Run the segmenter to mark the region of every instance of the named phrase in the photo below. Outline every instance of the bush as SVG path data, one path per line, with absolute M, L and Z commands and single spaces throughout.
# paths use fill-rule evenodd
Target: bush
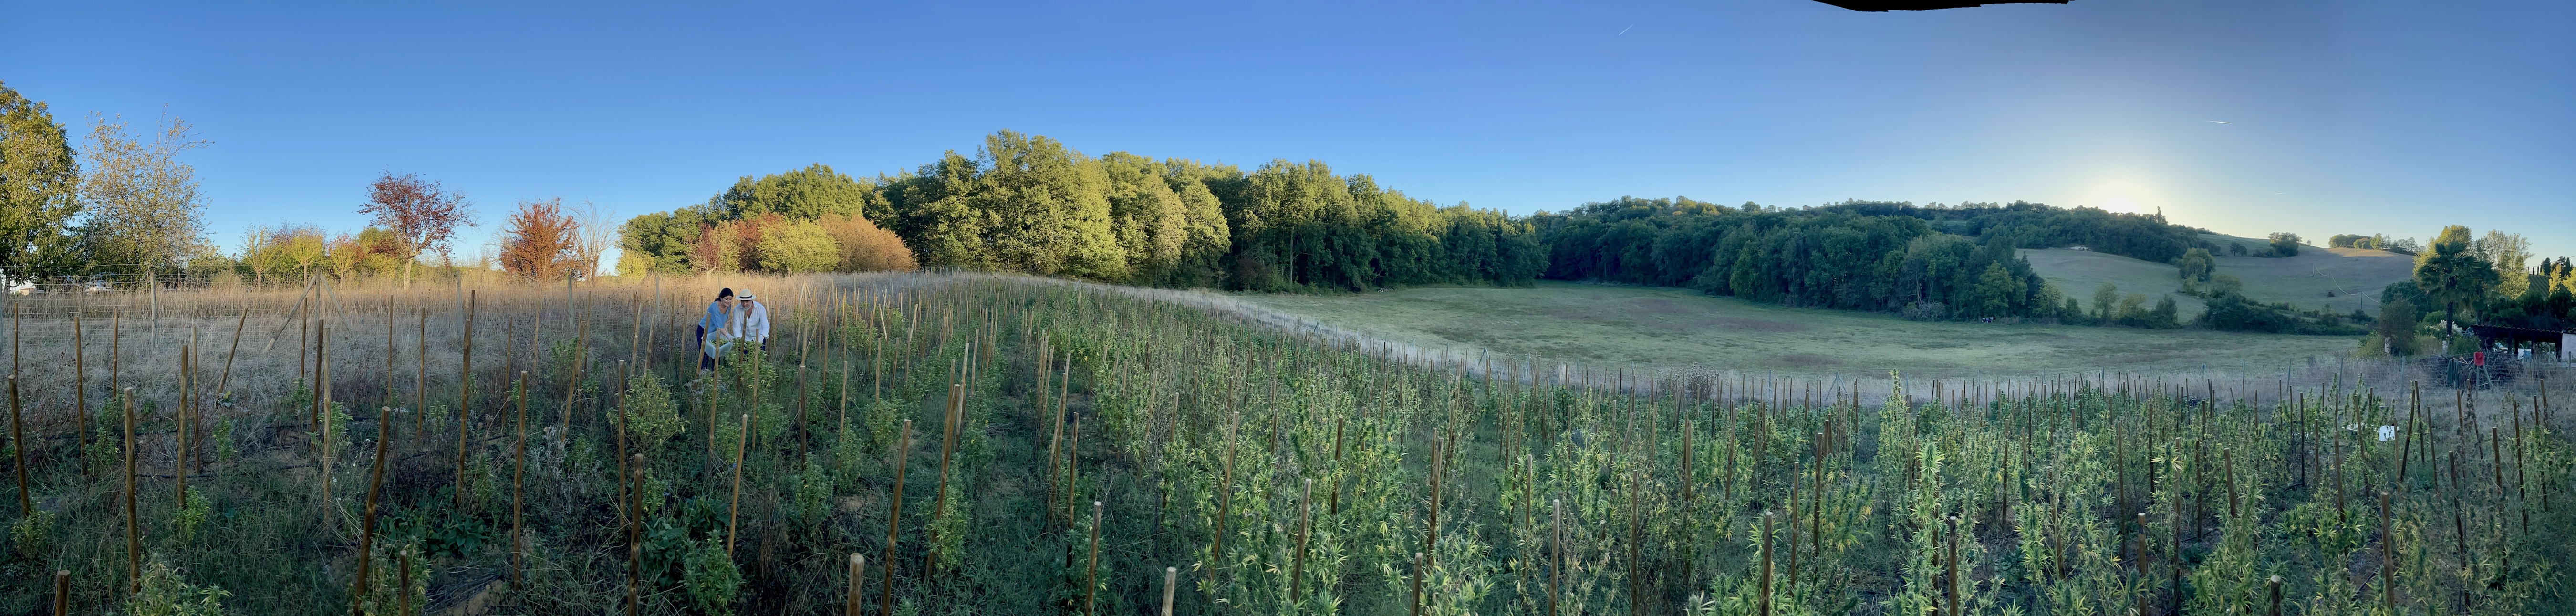
M 125 613 L 134 616 L 218 616 L 223 613 L 221 599 L 230 596 L 228 592 L 216 587 L 191 585 L 182 579 L 180 571 L 156 554 L 147 566 L 140 581 L 141 589 L 127 604 Z
M 648 373 L 631 375 L 626 394 L 625 407 L 628 437 L 639 452 L 647 452 L 677 436 L 683 430 L 684 420 L 679 416 L 677 403 L 659 376 Z
M 2364 333 L 2365 329 L 2350 323 L 2341 314 L 2324 311 L 2300 310 L 2286 303 L 2267 304 L 2250 300 L 2238 294 L 2228 293 L 2213 297 L 2201 322 L 2213 330 L 2324 335 L 2346 335 Z
M 722 538 L 710 538 L 700 542 L 687 559 L 682 581 L 689 598 L 703 613 L 722 616 L 732 614 L 743 580 L 737 565 L 727 553 Z
M 837 270 L 848 272 L 879 271 L 909 271 L 917 268 L 911 251 L 898 236 L 877 226 L 866 218 L 833 214 L 821 217 L 816 222 L 838 246 Z

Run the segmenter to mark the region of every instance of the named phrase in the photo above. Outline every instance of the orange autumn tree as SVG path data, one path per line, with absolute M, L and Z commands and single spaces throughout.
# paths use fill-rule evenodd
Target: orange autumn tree
M 558 197 L 539 200 L 523 200 L 505 222 L 500 258 L 503 269 L 526 279 L 541 281 L 557 279 L 580 269 L 576 246 L 578 222 L 564 211 Z

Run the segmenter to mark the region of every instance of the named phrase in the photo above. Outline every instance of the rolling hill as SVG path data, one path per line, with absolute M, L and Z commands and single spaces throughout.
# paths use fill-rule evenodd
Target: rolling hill
M 2303 308 L 2323 308 L 2346 314 L 2356 309 L 2375 313 L 2382 288 L 2411 276 L 2413 260 L 2411 256 L 2378 250 L 2308 247 L 2303 248 L 2298 256 L 2283 259 L 2218 255 L 2217 272 L 2235 276 L 2245 283 L 2244 294 L 2255 301 L 2288 303 Z M 2125 293 L 2145 293 L 2152 300 L 2160 295 L 2173 296 L 2187 320 L 2203 311 L 2204 301 L 2180 293 L 2180 282 L 2173 266 L 2099 252 L 2059 249 L 2020 250 L 2036 272 L 2067 295 L 2089 302 L 2096 286 L 2108 281 Z M 2244 243 L 2251 249 L 2267 243 L 2263 240 L 2206 234 L 2203 238 L 2215 244 Z

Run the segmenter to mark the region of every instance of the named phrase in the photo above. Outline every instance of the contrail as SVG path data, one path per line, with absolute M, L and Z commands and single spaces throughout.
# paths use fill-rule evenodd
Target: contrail
M 2219 121 L 2211 120 L 2206 120 L 2204 121 L 2223 124 L 2234 124 L 2231 122 Z
M 1619 36 L 1632 29 L 1634 24 L 1633 23 L 1629 26 L 1624 28 L 1621 32 L 1613 36 Z

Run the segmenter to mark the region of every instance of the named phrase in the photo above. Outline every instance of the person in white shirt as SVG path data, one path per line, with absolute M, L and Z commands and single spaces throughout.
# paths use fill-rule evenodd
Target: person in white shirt
M 701 369 L 713 369 L 715 358 L 729 350 L 735 341 L 752 340 L 763 348 L 770 335 L 770 325 L 765 305 L 757 301 L 754 294 L 747 292 L 736 293 L 729 289 L 721 293 L 699 325 L 702 354 Z

